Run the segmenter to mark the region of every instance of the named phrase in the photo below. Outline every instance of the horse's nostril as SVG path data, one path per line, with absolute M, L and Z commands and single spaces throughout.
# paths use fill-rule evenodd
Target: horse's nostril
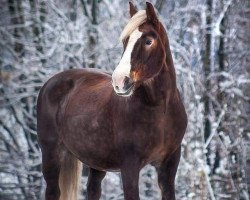
M 125 75 L 124 84 L 125 85 L 132 85 L 133 83 L 132 79 L 126 76 Z
M 133 83 L 132 79 L 126 76 L 125 75 L 124 84 L 124 89 L 126 90 L 130 88 L 133 84 Z
M 116 88 L 114 89 L 119 90 L 119 87 L 117 86 L 114 87 Z
M 125 75 L 124 84 L 125 85 L 129 84 L 130 78 L 126 76 Z

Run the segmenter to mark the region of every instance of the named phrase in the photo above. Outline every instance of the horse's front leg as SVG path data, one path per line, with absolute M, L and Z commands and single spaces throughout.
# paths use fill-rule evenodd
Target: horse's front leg
M 175 200 L 175 178 L 178 166 L 180 159 L 181 151 L 181 147 L 179 147 L 171 156 L 164 160 L 161 164 L 157 169 L 158 175 L 158 180 L 159 186 L 162 192 L 162 200 Z
M 138 186 L 140 167 L 139 169 L 139 164 L 137 161 L 137 160 L 130 158 L 132 159 L 127 159 L 124 163 L 124 164 L 121 170 L 122 181 L 123 183 L 124 196 L 125 200 L 139 200 L 139 186 Z
M 106 174 L 106 172 L 93 169 L 94 168 L 90 168 L 89 177 L 88 175 L 87 192 L 87 200 L 99 200 L 101 196 L 101 183 Z

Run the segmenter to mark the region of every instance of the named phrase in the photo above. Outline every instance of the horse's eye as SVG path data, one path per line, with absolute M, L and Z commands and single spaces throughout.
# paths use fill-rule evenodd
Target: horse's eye
M 152 40 L 148 39 L 146 39 L 145 44 L 147 45 L 151 45 L 152 44 Z

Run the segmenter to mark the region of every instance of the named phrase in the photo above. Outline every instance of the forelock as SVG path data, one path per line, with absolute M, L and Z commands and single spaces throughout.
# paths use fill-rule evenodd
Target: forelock
M 128 37 L 129 37 L 132 32 L 146 21 L 147 17 L 146 12 L 145 10 L 141 10 L 137 12 L 129 21 L 123 30 L 120 36 L 120 41 L 122 41 L 126 39 Z

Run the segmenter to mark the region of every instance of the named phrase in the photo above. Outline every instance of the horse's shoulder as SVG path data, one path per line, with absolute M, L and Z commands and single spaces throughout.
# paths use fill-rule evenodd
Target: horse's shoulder
M 176 96 L 168 103 L 170 103 L 168 107 L 169 111 L 168 114 L 171 118 L 173 120 L 173 124 L 175 128 L 176 128 L 180 131 L 184 133 L 185 129 L 186 131 L 187 123 L 187 116 L 183 102 L 183 101 L 180 94 L 179 90 L 177 88 L 176 92 Z

